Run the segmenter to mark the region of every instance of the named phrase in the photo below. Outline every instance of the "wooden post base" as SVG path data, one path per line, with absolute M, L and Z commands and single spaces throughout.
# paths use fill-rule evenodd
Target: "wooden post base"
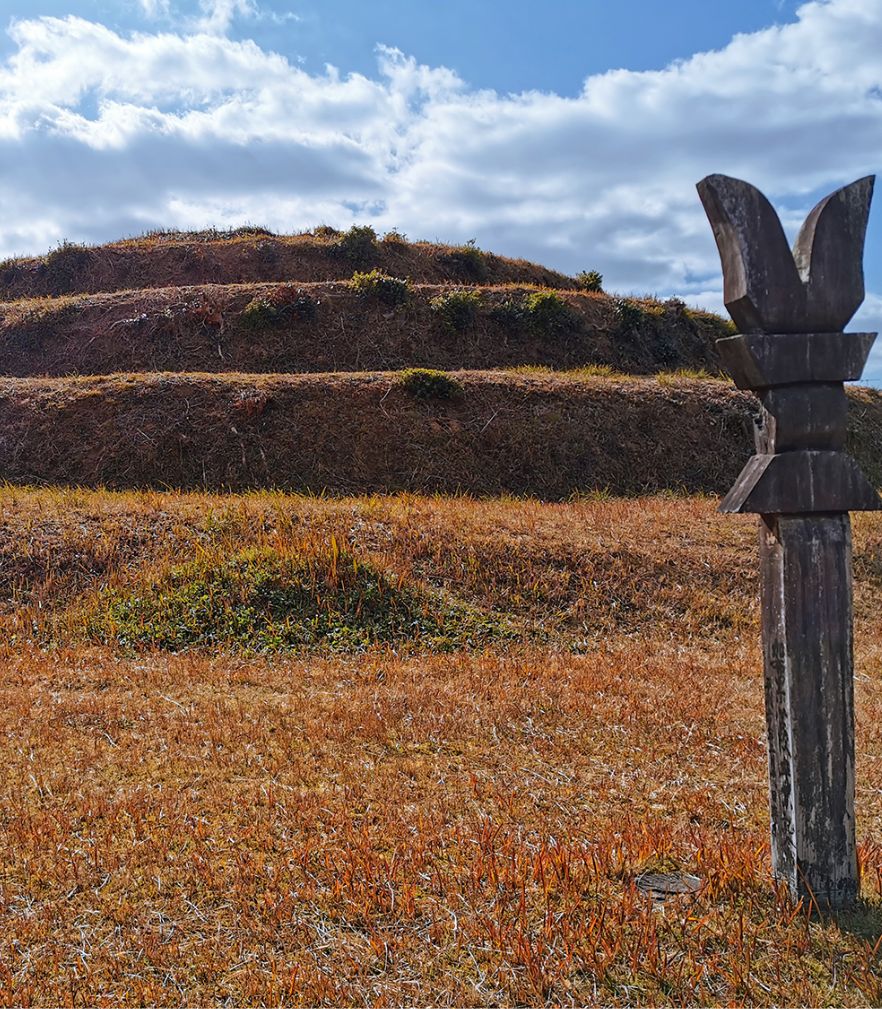
M 849 515 L 842 514 L 762 516 L 760 526 L 761 580 L 766 707 L 769 743 L 771 834 L 773 875 L 786 882 L 794 898 L 813 899 L 820 907 L 839 908 L 854 902 L 859 890 L 855 837 L 851 530 Z

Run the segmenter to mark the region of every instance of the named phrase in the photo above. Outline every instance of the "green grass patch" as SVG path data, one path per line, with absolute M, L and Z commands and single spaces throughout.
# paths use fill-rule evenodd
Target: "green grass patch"
M 134 588 L 103 591 L 79 620 L 86 639 L 133 652 L 156 649 L 177 652 L 193 649 L 223 649 L 245 652 L 273 652 L 290 650 L 359 651 L 378 645 L 418 646 L 440 651 L 482 645 L 513 633 L 498 617 L 490 617 L 419 584 L 410 584 L 331 539 L 303 543 L 288 549 L 261 546 L 231 555 L 215 553 L 176 567 Z

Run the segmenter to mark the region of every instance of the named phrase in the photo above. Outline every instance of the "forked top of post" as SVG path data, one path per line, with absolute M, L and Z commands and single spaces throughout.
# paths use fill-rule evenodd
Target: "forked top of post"
M 875 177 L 864 177 L 823 198 L 807 217 L 791 252 L 778 216 L 766 197 L 750 183 L 715 173 L 698 182 L 698 191 L 713 230 L 722 262 L 725 305 L 741 333 L 830 333 L 842 331 L 864 300 L 863 253 L 867 222 Z

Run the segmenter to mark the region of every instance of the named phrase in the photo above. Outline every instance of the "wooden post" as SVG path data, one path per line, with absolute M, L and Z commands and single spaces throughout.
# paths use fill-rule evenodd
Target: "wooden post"
M 807 217 L 791 253 L 775 210 L 757 189 L 739 180 L 715 174 L 697 184 L 721 256 L 726 307 L 741 333 L 716 341 L 723 361 L 738 387 L 756 391 L 761 407 L 756 433 L 757 450 L 722 503 L 721 511 L 760 514 L 761 605 L 770 784 L 771 843 L 774 876 L 786 882 L 792 895 L 831 909 L 846 906 L 858 896 L 859 882 L 855 840 L 851 510 L 879 510 L 882 502 L 845 449 L 847 401 L 843 382 L 859 379 L 876 334 L 842 332 L 864 298 L 862 256 L 874 178 L 864 178 L 826 197 Z

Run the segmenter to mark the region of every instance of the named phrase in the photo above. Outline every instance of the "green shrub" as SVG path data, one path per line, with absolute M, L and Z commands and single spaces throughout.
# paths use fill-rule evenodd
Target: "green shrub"
M 429 302 L 432 310 L 440 319 L 445 330 L 451 333 L 462 333 L 474 325 L 481 302 L 481 297 L 479 291 L 469 290 L 455 290 L 435 297 Z
M 508 298 L 503 301 L 492 306 L 488 313 L 491 319 L 506 328 L 518 330 L 526 328 L 529 322 L 529 315 L 525 307 L 523 299 L 516 299 Z
M 382 241 L 388 244 L 407 244 L 407 236 L 394 228 L 384 234 Z
M 509 329 L 519 330 L 543 338 L 553 338 L 567 334 L 580 326 L 582 320 L 566 301 L 554 292 L 540 290 L 531 292 L 518 298 L 509 298 L 493 307 L 489 314 L 493 320 Z
M 375 230 L 370 226 L 362 226 L 354 225 L 336 241 L 333 247 L 335 252 L 354 264 L 359 265 L 368 265 L 375 259 L 377 247 L 377 236 Z
M 295 320 L 310 322 L 316 318 L 319 302 L 303 292 L 299 289 L 283 287 L 279 288 L 267 295 L 253 298 L 244 308 L 241 315 L 241 321 L 247 328 L 258 329 L 284 325 Z
M 554 292 L 546 291 L 535 291 L 527 295 L 524 303 L 531 329 L 536 335 L 552 337 L 560 335 L 572 329 L 577 322 L 577 317 L 567 302 Z
M 366 273 L 360 272 L 354 273 L 349 283 L 350 287 L 361 297 L 371 297 L 376 298 L 385 304 L 395 307 L 406 303 L 410 296 L 410 285 L 408 280 L 391 277 L 380 270 L 376 269 Z
M 646 321 L 646 313 L 640 305 L 628 299 L 617 298 L 614 302 L 614 311 L 619 332 L 625 333 L 633 331 L 643 325 Z
M 312 230 L 312 235 L 317 238 L 324 240 L 335 240 L 339 238 L 342 233 L 340 230 L 328 225 L 319 225 Z
M 441 262 L 449 272 L 453 279 L 466 281 L 481 282 L 487 279 L 489 272 L 487 258 L 484 252 L 477 247 L 475 240 L 471 239 L 466 243 L 442 254 L 440 258 Z
M 440 370 L 419 368 L 413 368 L 402 371 L 398 378 L 399 383 L 404 387 L 407 392 L 419 399 L 455 399 L 464 395 L 464 388 L 458 380 Z
M 501 626 L 462 604 L 450 604 L 426 587 L 404 583 L 400 578 L 375 566 L 369 559 L 359 558 L 333 539 L 306 543 L 283 550 L 267 547 L 247 550 L 234 554 L 211 554 L 176 568 L 132 590 L 105 590 L 82 621 L 88 639 L 116 645 L 126 650 L 159 649 L 174 651 L 222 646 L 236 651 L 261 652 L 309 648 L 337 651 L 361 650 L 378 644 L 421 643 L 436 649 L 459 647 L 494 637 Z
M 603 277 L 601 273 L 595 270 L 589 271 L 581 271 L 576 277 L 576 281 L 579 288 L 589 292 L 602 292 Z

